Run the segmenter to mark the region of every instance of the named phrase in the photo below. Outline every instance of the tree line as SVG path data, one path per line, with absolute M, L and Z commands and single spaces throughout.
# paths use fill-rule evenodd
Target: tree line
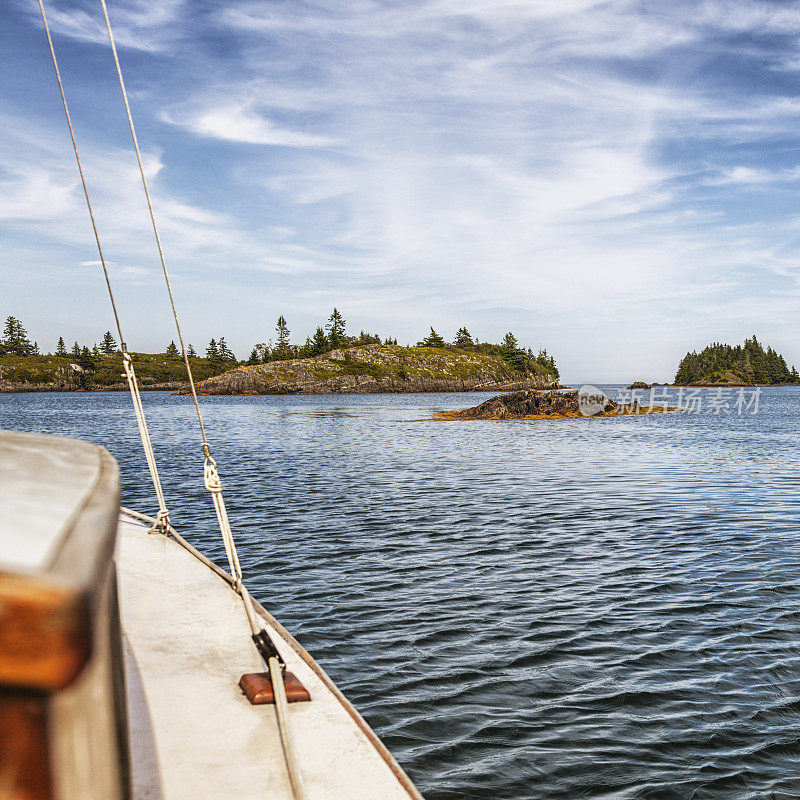
M 211 338 L 203 355 L 215 367 L 230 368 L 242 363 L 252 365 L 296 358 L 309 358 L 355 346 L 371 344 L 398 345 L 397 339 L 392 337 L 381 338 L 378 334 L 361 331 L 356 337 L 347 334 L 345 317 L 335 307 L 327 320 L 301 345 L 291 343 L 291 332 L 284 314 L 279 316 L 276 323 L 274 340 L 255 344 L 246 362 L 240 362 L 223 337 Z M 508 331 L 500 344 L 481 342 L 463 325 L 456 332 L 452 342 L 447 341 L 431 327 L 429 334 L 417 343 L 418 347 L 469 349 L 499 356 L 516 370 L 523 372 L 534 371 L 537 364 L 557 377 L 558 371 L 554 358 L 544 349 L 535 354 L 531 349 L 521 347 L 515 335 Z M 92 347 L 75 342 L 69 349 L 63 337 L 59 338 L 53 355 L 72 359 L 86 369 L 90 369 L 97 359 L 120 352 L 120 348 L 111 331 L 106 331 Z M 31 341 L 21 321 L 10 315 L 5 323 L 0 344 L 0 355 L 7 354 L 26 356 L 39 354 L 38 344 Z M 164 350 L 164 356 L 169 359 L 182 359 L 183 355 L 173 339 Z M 187 345 L 187 357 L 199 358 L 192 344 Z
M 54 352 L 46 354 L 77 360 L 95 358 L 120 353 L 121 349 L 112 333 L 107 330 L 98 341 L 90 347 L 75 341 L 71 347 L 67 346 L 63 336 L 59 336 Z M 22 356 L 41 355 L 37 341 L 31 341 L 21 321 L 13 316 L 8 316 L 4 324 L 2 336 L 0 338 L 0 355 L 13 355 Z M 212 338 L 206 351 L 206 358 L 216 362 L 235 364 L 239 363 L 222 336 L 217 340 Z M 182 354 L 173 339 L 163 352 L 166 357 L 178 359 L 182 358 Z M 187 348 L 187 355 L 191 358 L 197 358 L 196 350 L 190 343 Z
M 278 317 L 275 329 L 275 344 L 271 341 L 255 344 L 246 363 L 252 365 L 296 358 L 309 358 L 349 347 L 370 344 L 398 345 L 397 339 L 392 337 L 382 339 L 379 335 L 361 331 L 358 336 L 347 335 L 345 318 L 335 307 L 326 323 L 317 327 L 313 335 L 307 338 L 303 345 L 292 344 L 290 340 L 291 333 L 284 315 Z M 464 325 L 458 329 L 452 342 L 447 342 L 431 325 L 429 334 L 417 343 L 418 347 L 470 349 L 498 356 L 519 372 L 535 372 L 537 364 L 558 378 L 559 373 L 554 359 L 544 348 L 535 354 L 530 348 L 521 348 L 516 337 L 511 331 L 505 335 L 501 344 L 481 343 Z
M 379 335 L 361 331 L 358 336 L 348 336 L 346 330 L 346 322 L 338 308 L 334 308 L 326 323 L 317 327 L 313 335 L 306 338 L 304 345 L 291 344 L 291 332 L 283 314 L 278 317 L 275 329 L 275 340 L 255 344 L 246 363 L 251 365 L 295 358 L 308 358 L 326 354 L 335 350 L 366 344 L 397 344 L 397 340 L 390 337 L 382 340 Z
M 473 337 L 467 328 L 462 326 L 456 333 L 452 344 L 447 342 L 431 326 L 429 335 L 417 343 L 417 346 L 428 347 L 464 349 L 479 351 L 500 357 L 516 370 L 522 372 L 528 372 L 535 371 L 537 365 L 544 368 L 555 377 L 559 377 L 559 373 L 553 356 L 549 354 L 546 349 L 542 349 L 536 354 L 529 348 L 520 347 L 516 336 L 511 332 L 506 333 L 501 344 L 481 343 Z
M 727 344 L 713 343 L 698 353 L 694 351 L 687 353 L 680 362 L 675 379 L 675 384 L 687 384 L 705 381 L 715 382 L 727 372 L 732 372 L 746 382 L 757 384 L 783 384 L 800 383 L 800 375 L 794 366 L 789 368 L 783 356 L 770 347 L 764 348 L 754 334 L 751 339 L 746 339 L 743 345 L 732 346 Z

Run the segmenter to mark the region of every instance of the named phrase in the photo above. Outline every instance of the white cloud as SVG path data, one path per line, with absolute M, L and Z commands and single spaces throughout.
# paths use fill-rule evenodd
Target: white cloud
M 718 177 L 711 178 L 706 182 L 710 185 L 765 185 L 784 182 L 800 181 L 800 166 L 792 168 L 776 170 L 741 166 L 724 169 Z
M 325 147 L 333 145 L 335 141 L 327 136 L 294 131 L 279 127 L 255 110 L 252 102 L 234 102 L 228 101 L 217 105 L 207 106 L 201 110 L 182 115 L 163 114 L 164 121 L 183 126 L 200 135 L 231 141 L 255 144 L 295 147 Z
M 259 301 L 253 286 L 267 286 L 262 303 L 306 320 L 328 305 L 350 305 L 370 327 L 392 319 L 400 336 L 440 319 L 443 327 L 478 321 L 481 338 L 497 336 L 509 325 L 533 345 L 548 344 L 569 365 L 611 370 L 618 359 L 643 357 L 624 330 L 634 330 L 668 361 L 674 357 L 646 325 L 706 330 L 691 314 L 710 314 L 715 305 L 739 309 L 738 296 L 749 292 L 766 320 L 800 331 L 772 293 L 798 281 L 795 210 L 754 207 L 745 226 L 732 200 L 800 178 L 786 145 L 774 165 L 769 158 L 777 142 L 794 140 L 800 119 L 800 103 L 777 84 L 764 89 L 765 76 L 796 58 L 791 38 L 800 34 L 800 8 L 766 2 L 642 4 L 633 0 L 431 0 L 427 2 L 242 2 L 204 15 L 178 1 L 155 9 L 149 2 L 111 10 L 130 46 L 160 53 L 151 86 L 142 89 L 140 105 L 168 126 L 151 126 L 148 165 L 170 264 L 238 304 Z M 15 163 L 9 143 L 0 146 L 0 214 L 54 240 L 90 242 L 69 155 L 46 150 Z M 151 243 L 134 165 L 128 153 L 94 146 L 91 183 L 115 260 L 147 269 Z M 105 40 L 79 7 L 55 14 L 60 33 L 90 41 Z M 734 85 L 728 63 L 753 76 L 749 85 Z M 245 313 L 229 314 L 230 324 L 248 325 Z M 158 80 L 173 69 L 191 79 Z M 220 274 L 234 268 L 242 289 Z M 775 35 L 772 48 L 765 48 L 758 37 Z M 222 141 L 266 147 L 220 147 Z

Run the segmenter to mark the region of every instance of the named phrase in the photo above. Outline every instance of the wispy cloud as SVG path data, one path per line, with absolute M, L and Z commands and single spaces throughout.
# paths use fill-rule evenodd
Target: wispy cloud
M 180 37 L 181 27 L 175 24 L 185 13 L 186 0 L 121 0 L 110 5 L 109 13 L 117 46 L 154 53 L 163 50 Z M 80 41 L 106 45 L 108 41 L 107 29 L 98 4 L 79 0 L 72 4 L 53 3 L 45 0 L 45 7 L 50 28 L 55 35 L 67 36 Z M 41 25 L 41 19 L 38 5 L 16 1 L 16 5 L 31 17 L 34 24 Z
M 480 338 L 495 338 L 512 326 L 524 341 L 553 349 L 568 373 L 600 377 L 666 376 L 686 345 L 703 346 L 703 339 L 749 336 L 760 314 L 764 337 L 800 335 L 796 314 L 789 311 L 800 274 L 794 181 L 800 180 L 800 101 L 787 78 L 796 67 L 800 12 L 796 4 L 601 0 L 429 0 L 420 3 L 247 1 L 225 7 L 127 2 L 110 10 L 123 46 L 168 256 L 192 284 L 199 317 L 227 330 L 240 349 L 265 336 L 263 321 L 287 312 L 295 330 L 309 330 L 330 305 L 344 306 L 354 324 L 414 340 L 433 321 L 446 329 L 473 323 Z M 77 247 L 87 230 L 68 150 L 38 143 L 56 141 L 61 123 L 17 102 L 15 115 L 0 126 L 0 218 L 9 230 Z M 121 134 L 103 144 L 108 104 L 83 102 L 82 119 L 96 127 L 89 150 L 94 191 L 116 262 L 148 271 L 151 245 L 134 169 Z M 94 57 L 105 36 L 90 5 L 52 0 L 56 34 Z M 106 86 L 104 76 L 74 57 L 70 78 L 84 69 L 83 91 Z M 34 244 L 19 244 L 27 259 Z
M 275 124 L 256 110 L 252 101 L 236 102 L 225 100 L 220 103 L 205 107 L 199 110 L 182 114 L 166 113 L 161 116 L 164 121 L 185 127 L 191 131 L 200 135 L 230 141 L 266 145 L 293 147 L 326 147 L 336 143 L 331 137 L 285 129 Z
M 800 181 L 800 166 L 778 170 L 740 166 L 724 169 L 720 175 L 709 179 L 708 183 L 712 185 L 764 185 L 778 183 Z

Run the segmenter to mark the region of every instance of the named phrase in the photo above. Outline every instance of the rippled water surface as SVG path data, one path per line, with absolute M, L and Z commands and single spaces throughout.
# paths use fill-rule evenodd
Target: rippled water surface
M 440 395 L 201 398 L 251 590 L 314 654 L 383 738 L 429 800 L 449 798 L 800 798 L 800 390 L 769 389 L 756 416 L 665 415 L 660 417 L 513 423 L 419 421 L 433 409 L 471 406 L 486 396 Z M 121 463 L 125 503 L 151 513 L 155 504 L 126 394 L 0 395 L 0 427 L 84 437 L 107 447 Z M 154 392 L 144 398 L 173 520 L 188 539 L 222 563 L 225 558 L 202 482 L 202 461 L 188 400 Z

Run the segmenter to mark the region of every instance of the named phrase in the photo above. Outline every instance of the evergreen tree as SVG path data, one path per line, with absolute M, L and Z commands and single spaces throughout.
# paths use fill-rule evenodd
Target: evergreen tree
M 96 358 L 86 345 L 80 351 L 78 363 L 87 372 L 93 372 L 96 364 Z M 98 355 L 99 357 L 99 350 Z
M 515 351 L 518 347 L 518 341 L 516 337 L 510 332 L 505 334 L 502 345 L 504 348 L 510 352 Z
M 327 352 L 331 349 L 329 340 L 321 326 L 318 326 L 313 336 L 309 342 L 309 356 L 315 356 L 323 354 Z
M 206 350 L 205 357 L 210 360 L 214 361 L 218 361 L 220 355 L 218 347 L 216 340 L 212 337 Z
M 68 354 L 63 337 L 59 337 L 57 346 L 55 354 L 60 357 L 66 357 Z
M 4 325 L 2 339 L 0 339 L 0 353 L 3 353 L 22 356 L 32 355 L 34 352 L 34 345 L 29 339 L 26 331 L 19 320 L 13 316 L 8 316 Z
M 292 357 L 293 354 L 290 342 L 290 331 L 283 315 L 280 315 L 277 321 L 276 328 L 277 337 L 276 344 L 272 354 L 273 359 L 278 360 L 284 360 Z
M 165 350 L 165 355 L 170 358 L 178 358 L 180 355 L 179 351 L 173 339 Z
M 100 343 L 100 349 L 103 354 L 111 354 L 117 351 L 117 344 L 110 331 L 106 331 Z
M 80 357 L 81 353 L 81 349 L 78 342 L 76 341 L 75 341 L 71 351 L 72 356 L 76 357 L 76 358 Z
M 457 332 L 454 341 L 454 346 L 461 348 L 470 347 L 474 345 L 474 343 L 471 335 L 467 328 L 462 326 Z
M 363 331 L 360 331 L 358 339 L 356 340 L 356 344 L 358 345 L 381 344 L 381 339 L 379 335 Z
M 675 379 L 675 384 L 708 383 L 724 383 L 733 378 L 747 384 L 774 384 L 795 382 L 792 371 L 788 367 L 783 356 L 770 347 L 764 348 L 755 335 L 750 339 L 746 339 L 743 345 L 734 346 L 714 342 L 699 353 L 692 351 L 686 354 L 680 362 Z
M 346 345 L 346 332 L 345 328 L 346 322 L 338 310 L 334 308 L 325 327 L 328 332 L 327 338 L 331 349 L 337 349 Z
M 418 346 L 431 347 L 444 347 L 446 343 L 442 337 L 431 327 L 430 330 L 430 334 L 420 342 L 418 342 Z
M 196 352 L 191 343 L 188 345 L 187 356 L 190 358 L 195 358 L 196 356 Z
M 91 352 L 93 357 L 98 358 L 101 354 L 101 352 L 97 344 L 95 343 L 92 348 Z
M 229 363 L 236 363 L 236 358 L 233 352 L 228 347 L 224 337 L 221 337 L 218 343 L 219 357 L 222 362 Z
M 270 361 L 270 345 L 266 343 L 256 343 L 254 346 L 248 363 L 254 364 L 267 363 Z

